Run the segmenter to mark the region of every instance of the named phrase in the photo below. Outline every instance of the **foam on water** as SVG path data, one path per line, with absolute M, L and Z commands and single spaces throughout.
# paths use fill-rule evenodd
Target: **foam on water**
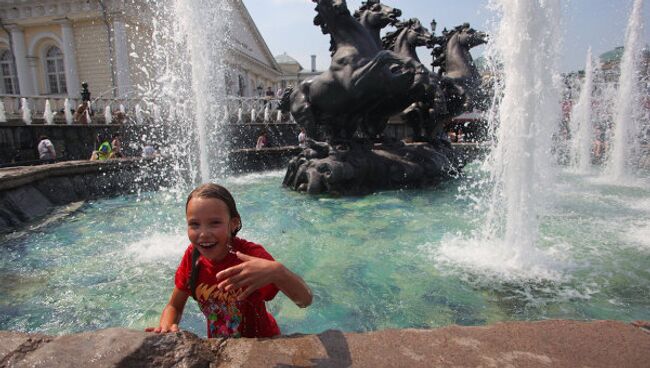
M 434 259 L 442 268 L 452 272 L 470 272 L 492 282 L 500 283 L 509 282 L 519 283 L 540 281 L 551 281 L 558 282 L 567 281 L 568 277 L 566 272 L 574 265 L 561 254 L 562 245 L 558 245 L 555 249 L 545 250 L 531 249 L 524 253 L 512 248 L 508 244 L 498 241 L 489 241 L 474 239 L 464 239 L 458 236 L 447 236 L 442 239 L 441 244 L 433 254 Z
M 176 263 L 182 256 L 189 242 L 186 234 L 179 234 L 153 233 L 145 238 L 129 244 L 126 249 L 127 253 L 140 262 L 157 262 L 163 260 L 172 260 Z
M 269 171 L 258 172 L 240 175 L 224 178 L 224 182 L 230 184 L 235 184 L 239 185 L 244 184 L 253 184 L 263 179 L 270 178 L 283 178 L 287 171 L 281 170 L 273 170 Z
M 650 252 L 650 221 L 643 223 L 633 224 L 627 225 L 626 231 L 623 234 L 622 240 L 626 243 L 632 244 L 638 249 L 646 252 Z

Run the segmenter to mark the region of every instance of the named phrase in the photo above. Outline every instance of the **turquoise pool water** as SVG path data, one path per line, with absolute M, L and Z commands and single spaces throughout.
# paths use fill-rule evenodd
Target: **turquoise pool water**
M 314 290 L 315 302 L 309 309 L 299 309 L 280 293 L 269 305 L 284 333 L 314 333 L 329 329 L 360 331 L 410 327 L 434 327 L 452 324 L 479 325 L 505 320 L 576 319 L 650 319 L 650 187 L 644 182 L 626 186 L 603 184 L 594 179 L 564 173 L 554 189 L 555 199 L 544 208 L 538 254 L 509 261 L 508 252 L 468 238 L 482 220 L 473 203 L 458 194 L 462 179 L 432 190 L 392 191 L 356 198 L 313 198 L 281 188 L 281 171 L 226 179 L 222 182 L 234 193 L 244 221 L 241 237 L 261 243 L 279 260 L 304 277 Z M 139 329 L 155 325 L 173 287 L 173 273 L 188 243 L 184 227 L 184 193 L 160 192 L 90 202 L 65 219 L 40 230 L 0 239 L 0 329 L 59 334 L 117 326 Z M 205 337 L 204 318 L 193 301 L 189 301 L 181 327 Z

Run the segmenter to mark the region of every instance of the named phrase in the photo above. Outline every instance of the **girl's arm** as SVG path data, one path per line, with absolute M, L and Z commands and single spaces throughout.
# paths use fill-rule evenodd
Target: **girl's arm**
M 217 288 L 228 291 L 235 289 L 244 289 L 237 299 L 243 300 L 256 290 L 266 285 L 273 283 L 298 306 L 302 308 L 309 306 L 312 302 L 312 294 L 309 288 L 304 281 L 300 277 L 278 262 L 250 256 L 237 251 L 236 256 L 244 262 L 240 264 L 219 272 L 216 276 L 219 283 Z
M 171 332 L 179 332 L 178 323 L 180 322 L 183 311 L 188 298 L 189 294 L 175 287 L 170 298 L 170 300 L 163 310 L 158 327 L 150 327 L 145 329 L 146 332 L 164 333 Z

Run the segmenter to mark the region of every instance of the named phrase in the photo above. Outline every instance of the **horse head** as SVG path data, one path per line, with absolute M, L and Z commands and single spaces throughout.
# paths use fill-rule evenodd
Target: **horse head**
M 469 49 L 484 44 L 488 42 L 488 36 L 486 33 L 477 31 L 470 26 L 469 23 L 465 23 L 462 25 L 455 28 L 453 36 L 457 37 L 457 40 L 460 45 Z
M 363 2 L 359 9 L 354 14 L 355 18 L 366 27 L 374 29 L 382 29 L 389 25 L 395 25 L 398 21 L 398 17 L 402 14 L 401 10 L 380 3 L 380 0 L 369 0 Z
M 406 35 L 408 44 L 413 45 L 416 47 L 425 46 L 431 41 L 432 35 L 426 27 L 422 26 L 421 22 L 416 18 L 408 20 L 406 25 L 408 34 Z
M 429 45 L 433 36 L 426 27 L 425 28 L 417 18 L 413 18 L 409 20 L 395 24 L 397 30 L 393 32 L 389 32 L 383 39 L 383 44 L 384 48 L 397 52 L 409 50 L 410 51 L 407 56 L 414 56 L 415 48 L 417 47 Z

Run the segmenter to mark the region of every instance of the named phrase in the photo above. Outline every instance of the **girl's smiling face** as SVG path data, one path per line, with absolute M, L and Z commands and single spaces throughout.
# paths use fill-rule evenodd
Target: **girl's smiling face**
M 195 197 L 190 200 L 187 206 L 186 214 L 188 229 L 188 237 L 191 242 L 199 251 L 203 256 L 213 261 L 221 261 L 228 254 L 230 242 L 234 230 L 238 228 L 240 222 L 239 218 L 231 218 L 228 206 L 221 199 Z

